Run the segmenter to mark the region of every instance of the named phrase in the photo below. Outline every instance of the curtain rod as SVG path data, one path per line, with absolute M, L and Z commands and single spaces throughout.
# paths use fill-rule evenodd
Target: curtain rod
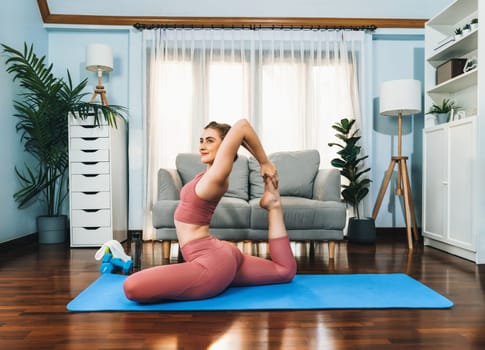
M 284 29 L 295 30 L 339 30 L 362 31 L 375 31 L 378 27 L 372 24 L 368 25 L 355 26 L 351 25 L 341 25 L 337 26 L 331 25 L 295 25 L 273 24 L 264 24 L 231 25 L 225 24 L 213 25 L 209 24 L 205 25 L 185 24 L 150 24 L 136 23 L 132 26 L 136 29 L 141 30 L 166 29 L 209 29 L 245 29 L 254 30 L 265 29 L 280 30 Z

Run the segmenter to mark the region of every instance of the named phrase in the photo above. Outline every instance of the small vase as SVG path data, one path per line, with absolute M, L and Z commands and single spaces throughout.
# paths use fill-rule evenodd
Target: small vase
M 449 113 L 437 113 L 436 115 L 438 124 L 442 124 L 448 122 Z

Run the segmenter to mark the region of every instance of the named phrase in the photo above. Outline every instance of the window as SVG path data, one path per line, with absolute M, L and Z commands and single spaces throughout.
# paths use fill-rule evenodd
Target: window
M 228 50 L 227 56 L 221 55 L 221 50 L 214 54 L 210 49 L 198 48 L 185 54 L 155 62 L 159 74 L 155 80 L 159 85 L 157 94 L 154 98 L 158 110 L 157 115 L 162 121 L 160 135 L 173 141 L 166 143 L 161 152 L 175 155 L 181 152 L 196 152 L 201 129 L 210 121 L 214 120 L 231 124 L 241 118 L 248 118 L 255 126 L 268 153 L 309 148 L 319 149 L 322 157 L 322 163 L 329 165 L 335 151 L 328 148 L 327 144 L 333 137 L 333 131 L 330 126 L 341 118 L 353 116 L 354 92 L 350 83 L 356 79 L 353 63 L 327 59 L 317 59 L 308 50 L 296 55 L 290 50 L 271 51 L 266 49 L 247 54 L 246 50 Z M 160 159 L 168 159 L 165 155 Z

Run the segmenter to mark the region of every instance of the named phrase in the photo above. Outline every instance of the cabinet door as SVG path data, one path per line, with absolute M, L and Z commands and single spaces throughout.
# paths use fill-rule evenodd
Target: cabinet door
M 471 250 L 474 246 L 473 222 L 472 217 L 474 190 L 473 176 L 474 172 L 475 146 L 475 118 L 470 118 L 458 124 L 450 124 L 449 129 L 450 159 L 449 174 L 449 229 L 448 238 L 452 244 Z
M 424 164 L 423 195 L 424 213 L 423 220 L 424 234 L 434 239 L 442 240 L 446 238 L 447 226 L 448 208 L 447 204 L 448 200 L 447 196 L 448 192 L 447 159 L 448 147 L 447 128 L 443 127 L 437 127 L 424 131 Z

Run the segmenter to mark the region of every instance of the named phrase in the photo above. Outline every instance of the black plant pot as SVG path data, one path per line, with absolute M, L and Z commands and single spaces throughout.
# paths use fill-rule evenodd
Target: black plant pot
M 364 244 L 374 244 L 376 240 L 376 234 L 375 223 L 374 219 L 368 217 L 360 218 L 352 217 L 349 218 L 348 229 L 347 234 L 349 242 L 353 243 Z

